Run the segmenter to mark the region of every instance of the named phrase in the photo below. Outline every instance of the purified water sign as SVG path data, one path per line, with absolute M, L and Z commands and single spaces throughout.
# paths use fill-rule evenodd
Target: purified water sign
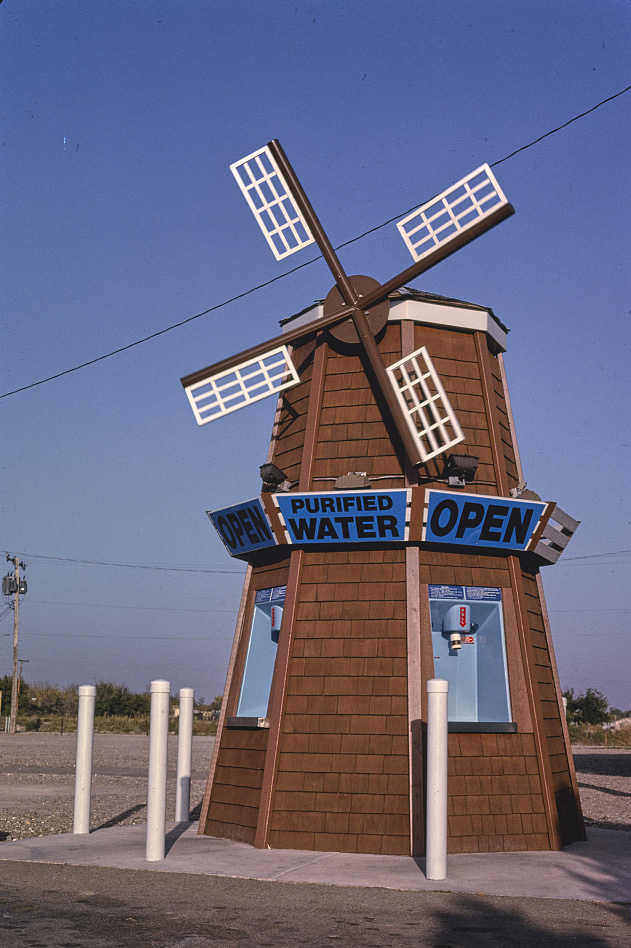
M 360 492 L 340 491 L 323 494 L 275 494 L 273 498 L 281 516 L 288 542 L 304 544 L 321 543 L 374 542 L 386 543 L 402 542 L 408 539 L 408 516 L 409 492 L 405 490 L 389 491 L 364 491 Z

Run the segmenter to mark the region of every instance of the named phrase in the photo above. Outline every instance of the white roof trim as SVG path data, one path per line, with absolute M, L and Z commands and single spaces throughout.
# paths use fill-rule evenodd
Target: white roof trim
M 470 331 L 480 331 L 487 334 L 496 344 L 502 352 L 506 351 L 507 332 L 498 322 L 490 311 L 482 309 L 473 309 L 450 304 L 427 302 L 409 299 L 398 300 L 392 300 L 389 316 L 389 321 L 395 321 L 406 320 L 449 328 Z
M 460 306 L 456 304 L 408 299 L 390 299 L 389 321 L 397 321 L 408 320 L 428 325 L 440 326 L 450 329 L 457 329 L 471 332 L 480 331 L 488 335 L 502 353 L 506 351 L 507 331 L 494 316 L 490 310 Z M 322 303 L 316 303 L 297 317 L 284 322 L 283 330 L 294 329 L 301 325 L 307 325 L 322 318 L 324 310 Z

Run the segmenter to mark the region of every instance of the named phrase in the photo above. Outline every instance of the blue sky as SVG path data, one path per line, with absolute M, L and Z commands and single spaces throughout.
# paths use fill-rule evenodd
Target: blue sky
M 510 328 L 506 367 L 527 486 L 583 522 L 560 565 L 543 570 L 562 687 L 599 687 L 614 705 L 631 708 L 627 655 L 629 646 L 628 362 L 629 92 L 503 162 L 505 157 L 627 87 L 631 8 L 618 0 L 489 0 L 306 2 L 115 0 L 5 0 L 0 6 L 1 88 L 2 392 L 8 393 L 104 355 L 228 301 L 317 256 L 310 247 L 281 265 L 274 260 L 231 177 L 228 165 L 277 137 L 281 141 L 335 246 L 425 201 L 487 160 L 516 210 L 515 216 L 416 281 L 421 289 L 486 305 Z M 318 262 L 112 358 L 0 399 L 3 414 L 1 548 L 26 560 L 29 591 L 20 608 L 20 649 L 26 680 L 62 684 L 115 680 L 137 690 L 159 677 L 211 699 L 223 689 L 244 567 L 227 557 L 204 512 L 257 495 L 274 413 L 273 399 L 198 429 L 178 378 L 278 333 L 278 321 L 327 294 L 332 281 L 323 261 Z M 409 257 L 392 224 L 339 252 L 346 270 L 384 279 L 408 265 Z M 12 614 L 0 622 L 0 672 L 11 671 Z

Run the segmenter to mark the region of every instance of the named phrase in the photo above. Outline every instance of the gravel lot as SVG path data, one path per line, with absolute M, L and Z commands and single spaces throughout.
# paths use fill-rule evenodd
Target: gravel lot
M 0 737 L 0 840 L 18 839 L 27 837 L 72 832 L 74 797 L 74 769 L 76 753 L 76 734 L 40 733 L 19 733 L 12 736 L 2 733 Z M 92 787 L 90 829 L 146 822 L 146 811 L 149 740 L 147 735 L 109 734 L 94 734 Z M 193 737 L 191 784 L 191 818 L 198 818 L 215 737 Z M 168 736 L 167 820 L 175 819 L 177 736 Z
M 585 824 L 611 829 L 631 831 L 631 750 L 620 750 L 588 747 L 574 747 L 573 752 Z
M 21 733 L 11 736 L 1 733 L 0 738 L 0 841 L 59 833 L 72 832 L 76 734 Z M 91 816 L 91 829 L 145 822 L 149 739 L 144 735 L 94 734 L 94 747 Z M 631 752 L 578 746 L 574 752 L 584 815 L 587 824 L 612 829 L 631 831 Z M 213 737 L 194 737 L 193 742 L 191 797 L 191 817 L 198 818 L 214 741 Z M 167 803 L 167 819 L 175 819 L 175 776 L 177 756 L 177 736 L 170 736 Z

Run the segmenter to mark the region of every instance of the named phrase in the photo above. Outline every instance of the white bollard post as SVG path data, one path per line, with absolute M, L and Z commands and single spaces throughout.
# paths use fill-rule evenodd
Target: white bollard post
M 193 723 L 194 689 L 190 688 L 180 688 L 179 695 L 178 756 L 177 762 L 175 818 L 177 822 L 189 822 L 190 814 L 190 793 L 192 762 L 192 741 Z
M 73 834 L 88 834 L 90 830 L 90 814 L 94 723 L 96 687 L 91 685 L 79 686 L 76 762 L 75 769 L 75 787 L 73 829 Z
M 167 763 L 170 682 L 162 680 L 151 681 L 150 736 L 147 808 L 146 861 L 159 861 L 165 858 Z
M 427 807 L 426 830 L 426 876 L 428 880 L 444 880 L 447 876 L 447 822 L 448 720 L 447 708 L 448 696 L 448 681 L 440 679 L 432 679 L 427 682 L 428 703 L 427 754 Z

